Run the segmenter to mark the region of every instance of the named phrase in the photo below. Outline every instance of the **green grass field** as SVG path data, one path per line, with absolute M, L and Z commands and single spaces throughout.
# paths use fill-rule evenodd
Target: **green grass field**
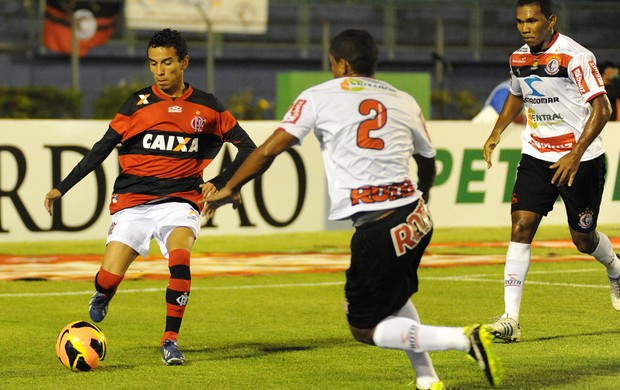
M 163 296 L 166 282 L 161 280 L 128 280 L 123 282 L 106 318 L 101 325 L 109 341 L 108 356 L 98 369 L 90 373 L 73 373 L 60 364 L 54 353 L 56 335 L 67 322 L 88 318 L 87 304 L 92 291 L 92 282 L 62 281 L 22 281 L 0 282 L 1 327 L 0 356 L 0 388 L 17 389 L 415 389 L 415 376 L 403 352 L 381 349 L 356 343 L 349 334 L 342 308 L 344 275 L 340 273 L 325 273 L 214 277 L 193 279 L 191 301 L 187 309 L 179 342 L 189 362 L 183 367 L 167 367 L 161 363 L 158 347 L 164 324 Z M 521 319 L 523 340 L 515 344 L 496 343 L 497 354 L 502 358 L 506 371 L 503 389 L 620 389 L 620 314 L 612 310 L 604 269 L 594 261 L 532 263 L 526 284 Z M 503 310 L 503 265 L 420 268 L 420 292 L 413 297 L 424 324 L 457 326 L 486 321 Z M 294 235 L 252 238 L 243 237 L 244 251 L 296 252 L 313 251 L 347 252 L 350 231 L 315 235 Z M 483 389 L 489 387 L 477 366 L 460 352 L 432 352 L 435 367 L 448 389 Z M 101 242 L 30 245 L 20 252 L 17 244 L 0 244 L 0 253 L 100 253 Z M 434 242 L 472 241 L 481 236 L 486 241 L 505 241 L 508 230 L 463 231 L 438 229 Z M 222 252 L 240 239 L 232 237 L 203 237 L 196 250 L 202 252 Z M 539 239 L 568 239 L 565 229 L 543 228 L 539 234 Z M 611 236 L 618 236 L 618 230 L 602 227 Z M 470 252 L 470 248 L 450 248 L 451 252 L 459 251 Z M 483 248 L 503 254 L 503 248 Z

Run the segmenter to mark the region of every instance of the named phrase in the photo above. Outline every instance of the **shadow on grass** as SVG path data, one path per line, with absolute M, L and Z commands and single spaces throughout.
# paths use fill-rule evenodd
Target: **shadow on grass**
M 543 337 L 533 338 L 523 338 L 517 343 L 522 344 L 544 341 L 548 341 L 565 339 L 578 337 L 589 336 L 612 335 L 620 335 L 620 328 L 618 329 L 588 332 L 576 333 L 572 334 L 554 335 L 547 336 Z M 512 342 L 504 341 L 499 339 L 495 342 L 498 344 L 515 344 Z
M 620 371 L 620 362 L 600 361 L 590 359 L 586 362 L 573 361 L 571 365 L 565 362 L 561 362 L 564 364 L 555 364 L 551 363 L 542 367 L 530 367 L 526 370 L 521 370 L 516 373 L 507 371 L 503 381 L 502 389 L 546 389 L 552 387 L 558 389 L 604 389 L 619 388 L 614 384 L 612 388 L 607 384 L 601 384 L 600 379 L 606 377 L 616 377 L 615 383 L 617 383 L 618 372 Z
M 611 340 L 620 335 L 620 329 L 603 329 L 599 331 L 594 331 L 552 335 L 533 338 L 525 338 L 517 343 L 498 342 L 496 349 L 506 367 L 503 389 L 578 389 L 582 388 L 593 389 L 620 388 L 616 383 L 611 388 L 605 378 L 615 378 L 612 382 L 617 383 L 620 367 L 617 350 L 614 346 L 606 353 L 599 350 L 592 350 L 592 354 L 587 353 L 588 349 L 588 341 L 583 337 L 594 337 L 603 336 Z M 539 355 L 524 360 L 522 345 L 530 351 L 550 348 L 554 350 L 560 345 L 566 344 L 576 340 L 584 351 L 583 358 L 575 357 L 574 351 L 568 349 L 566 355 L 562 353 L 544 353 L 545 357 Z M 537 343 L 543 343 L 538 346 L 533 345 Z M 456 389 L 461 388 L 452 386 Z
M 200 354 L 212 355 L 207 357 L 210 360 L 217 360 L 240 359 L 258 357 L 262 357 L 275 354 L 283 354 L 295 352 L 311 351 L 324 348 L 330 348 L 334 346 L 344 346 L 350 344 L 355 346 L 359 344 L 351 338 L 333 338 L 329 339 L 313 340 L 306 341 L 300 340 L 296 340 L 268 343 L 239 343 L 200 348 L 192 347 L 184 348 L 184 351 L 200 356 Z

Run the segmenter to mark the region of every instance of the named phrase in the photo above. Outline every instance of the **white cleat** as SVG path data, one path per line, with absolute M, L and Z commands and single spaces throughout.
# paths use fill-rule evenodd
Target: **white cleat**
M 616 278 L 609 278 L 610 286 L 610 292 L 611 300 L 613 308 L 617 311 L 620 311 L 620 277 Z
M 491 330 L 496 339 L 500 339 L 504 340 L 508 342 L 516 342 L 521 338 L 520 324 L 512 318 L 504 316 L 500 316 L 495 318 L 494 322 L 486 324 Z

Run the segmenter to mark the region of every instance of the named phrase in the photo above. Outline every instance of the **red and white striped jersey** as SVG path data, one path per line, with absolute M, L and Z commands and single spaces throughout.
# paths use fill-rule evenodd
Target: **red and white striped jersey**
M 365 77 L 343 77 L 328 81 L 303 91 L 298 97 L 282 120 L 280 128 L 301 140 L 312 130 L 320 142 L 331 202 L 329 220 L 345 219 L 358 212 L 390 209 L 414 202 L 422 196 L 411 176 L 409 163 L 414 153 L 430 158 L 435 156 L 435 150 L 431 143 L 419 105 L 412 96 L 382 81 Z
M 526 44 L 512 54 L 510 58 L 511 93 L 523 98 L 527 116 L 527 124 L 522 134 L 522 152 L 545 161 L 555 162 L 572 149 L 581 135 L 591 112 L 591 106 L 588 102 L 597 96 L 605 93 L 604 85 L 600 74 L 597 69 L 595 56 L 588 50 L 567 36 L 556 33 L 550 47 L 542 53 L 532 53 Z M 582 157 L 582 161 L 591 160 L 605 152 L 600 135 L 592 143 Z

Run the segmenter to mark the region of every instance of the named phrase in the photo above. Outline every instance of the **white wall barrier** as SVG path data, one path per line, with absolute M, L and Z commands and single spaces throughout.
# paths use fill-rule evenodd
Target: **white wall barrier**
M 108 202 L 118 169 L 115 151 L 104 163 L 102 167 L 91 174 L 64 196 L 54 216 L 50 218 L 43 206 L 44 196 L 53 185 L 65 176 L 107 129 L 108 121 L 80 120 L 0 120 L 3 135 L 0 144 L 0 242 L 96 239 L 104 238 L 109 224 Z M 511 190 L 520 156 L 520 126 L 513 126 L 505 132 L 501 144 L 494 154 L 493 167 L 488 171 L 482 156 L 482 147 L 492 126 L 465 121 L 428 121 L 428 128 L 438 152 L 438 174 L 436 185 L 431 192 L 431 211 L 438 227 L 507 226 L 510 222 L 509 214 Z M 203 226 L 203 234 L 263 234 L 277 232 L 306 232 L 338 227 L 349 227 L 350 223 L 330 224 L 326 221 L 328 201 L 319 144 L 313 136 L 308 136 L 301 146 L 278 158 L 261 179 L 246 185 L 242 191 L 243 207 L 235 211 L 229 206 L 219 209 L 212 224 Z M 620 146 L 620 123 L 610 123 L 603 132 L 608 162 L 607 181 L 599 223 L 616 223 L 620 214 L 620 180 L 618 173 Z M 241 123 L 258 145 L 278 127 L 278 121 L 250 121 Z M 226 147 L 206 171 L 206 179 L 217 174 L 226 160 L 235 152 L 235 147 Z M 564 225 L 566 219 L 562 204 L 558 203 L 556 209 L 544 220 L 545 224 Z

